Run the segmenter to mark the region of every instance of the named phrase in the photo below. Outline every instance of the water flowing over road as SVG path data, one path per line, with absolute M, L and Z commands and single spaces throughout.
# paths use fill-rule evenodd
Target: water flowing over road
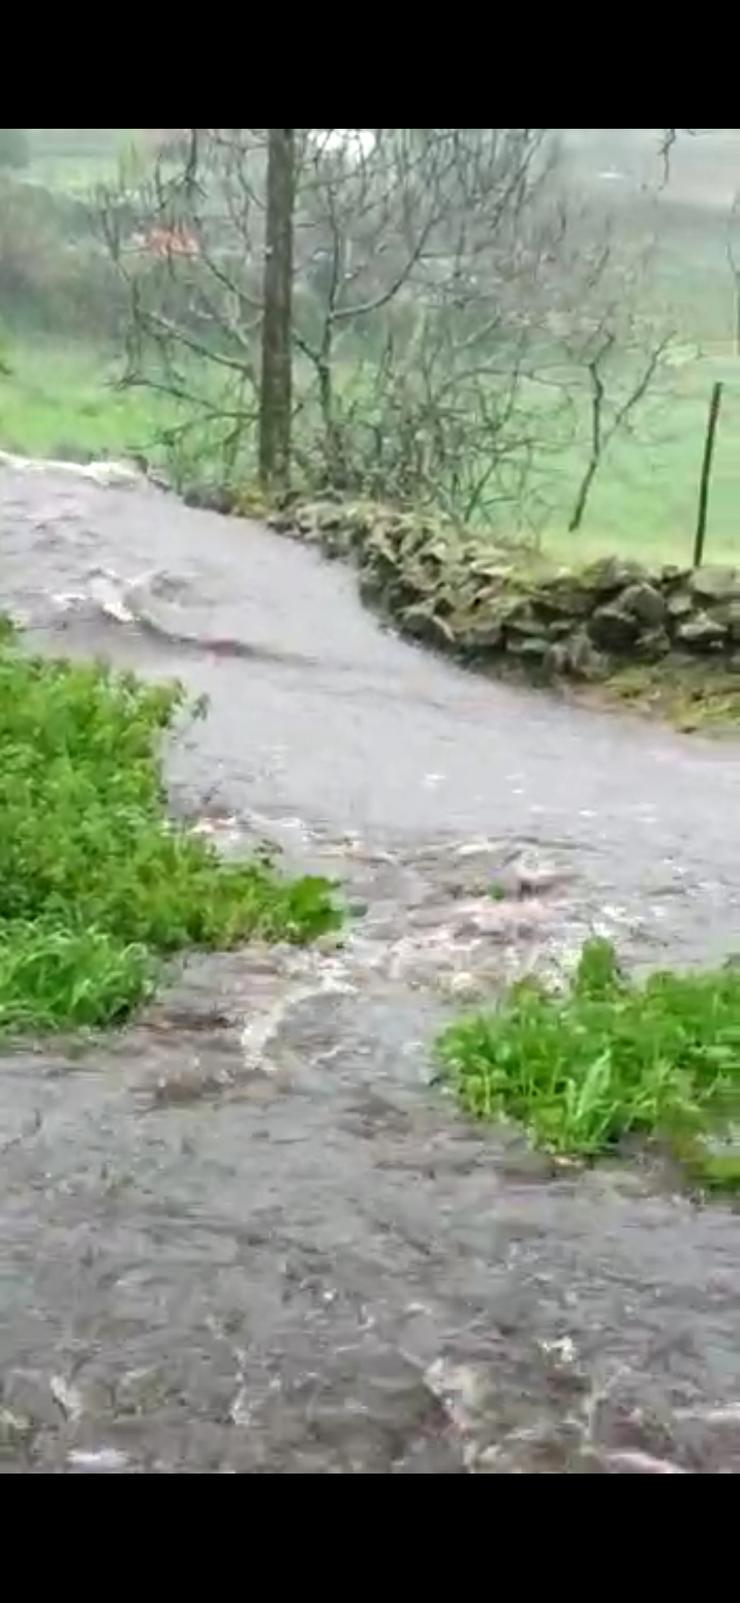
M 531 965 L 563 960 L 594 929 L 611 934 L 634 963 L 711 961 L 740 946 L 740 861 L 737 848 L 738 751 L 477 678 L 396 639 L 360 608 L 352 572 L 254 524 L 191 509 L 132 476 L 0 463 L 1 600 L 44 651 L 100 655 L 154 677 L 178 677 L 211 700 L 208 720 L 185 731 L 167 756 L 173 809 L 231 849 L 268 836 L 283 846 L 288 864 L 338 875 L 356 912 L 340 943 L 304 951 L 271 948 L 189 960 L 144 1018 L 79 1055 L 43 1046 L 0 1056 L 0 1466 L 12 1472 L 737 1472 L 740 1468 L 740 1219 L 728 1206 L 698 1207 L 646 1165 L 555 1172 L 516 1135 L 472 1129 L 430 1079 L 430 1041 L 450 1011 Z M 494 877 L 509 891 L 500 902 L 485 894 Z

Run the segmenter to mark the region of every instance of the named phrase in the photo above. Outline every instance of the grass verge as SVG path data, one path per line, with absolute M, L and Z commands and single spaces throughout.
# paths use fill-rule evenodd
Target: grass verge
M 699 732 L 710 735 L 737 735 L 740 724 L 740 672 L 730 672 L 717 662 L 699 662 L 668 657 L 664 662 L 654 665 L 635 665 L 617 671 L 602 685 L 580 694 L 580 700 L 590 700 L 596 704 L 619 705 L 666 721 L 685 733 Z
M 183 691 L 176 685 L 150 686 L 100 665 L 82 665 L 27 656 L 6 626 L 0 654 L 0 1029 L 43 1030 L 104 1026 L 121 1020 L 153 990 L 162 956 L 188 947 L 229 948 L 251 937 L 304 942 L 338 925 L 341 917 L 329 882 L 319 877 L 284 878 L 267 855 L 236 863 L 222 861 L 211 844 L 168 821 L 158 754 L 158 740 L 184 705 Z
M 691 974 L 655 973 L 641 986 L 623 978 L 610 943 L 596 939 L 585 945 L 573 981 L 564 993 L 552 993 L 530 979 L 515 986 L 495 1012 L 466 1017 L 446 1028 L 437 1044 L 438 1059 L 467 1113 L 484 1120 L 512 1119 L 524 1125 L 535 1144 L 559 1155 L 593 1158 L 613 1151 L 630 1135 L 661 1139 L 698 1183 L 726 1189 L 740 1187 L 740 1150 L 714 1146 L 737 1118 L 740 1105 L 740 970 L 732 966 L 713 972 Z

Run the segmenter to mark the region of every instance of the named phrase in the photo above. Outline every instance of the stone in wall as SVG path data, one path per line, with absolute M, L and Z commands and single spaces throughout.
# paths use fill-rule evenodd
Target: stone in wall
M 477 661 L 510 661 L 543 677 L 562 676 L 594 681 L 631 662 L 656 662 L 671 654 L 700 655 L 735 669 L 740 662 L 740 571 L 712 565 L 694 571 L 674 564 L 653 569 L 615 555 L 578 569 L 551 568 L 543 561 L 525 562 L 474 537 L 461 535 L 450 523 L 364 503 L 349 506 L 317 502 L 293 508 L 293 532 L 320 545 L 328 554 L 348 557 L 357 565 L 361 597 L 396 623 L 400 631 L 435 647 Z

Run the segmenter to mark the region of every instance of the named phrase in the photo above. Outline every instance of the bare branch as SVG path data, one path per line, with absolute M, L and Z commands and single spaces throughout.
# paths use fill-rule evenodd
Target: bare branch
M 570 533 L 577 531 L 582 523 L 590 493 L 605 450 L 615 436 L 623 429 L 630 414 L 639 404 L 646 393 L 671 336 L 664 336 L 650 353 L 644 368 L 621 404 L 615 407 L 611 422 L 604 428 L 604 410 L 606 391 L 602 373 L 602 365 L 614 346 L 614 335 L 609 331 L 596 355 L 587 363 L 591 387 L 591 450 L 584 474 L 579 487 L 568 527 Z

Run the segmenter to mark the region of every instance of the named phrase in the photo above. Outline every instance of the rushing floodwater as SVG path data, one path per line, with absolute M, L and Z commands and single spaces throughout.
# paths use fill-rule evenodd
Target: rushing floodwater
M 740 1470 L 740 1220 L 728 1207 L 699 1208 L 671 1190 L 670 1178 L 639 1167 L 555 1172 L 516 1138 L 471 1130 L 430 1081 L 429 1042 L 450 1010 L 531 964 L 563 959 L 594 928 L 611 933 L 635 962 L 710 960 L 740 946 L 740 874 L 736 835 L 738 758 L 734 752 L 477 679 L 394 639 L 360 609 L 352 574 L 255 525 L 190 510 L 138 481 L 105 487 L 79 471 L 0 465 L 1 598 L 45 649 L 102 654 L 156 676 L 178 675 L 212 700 L 209 720 L 186 733 L 168 756 L 173 806 L 230 848 L 262 836 L 280 840 L 289 861 L 341 877 L 358 914 L 340 946 L 302 952 L 270 949 L 190 961 L 144 1020 L 79 1057 L 43 1048 L 0 1058 L 0 1467 L 13 1471 L 624 1472 Z M 494 875 L 511 893 L 499 903 L 484 894 Z

